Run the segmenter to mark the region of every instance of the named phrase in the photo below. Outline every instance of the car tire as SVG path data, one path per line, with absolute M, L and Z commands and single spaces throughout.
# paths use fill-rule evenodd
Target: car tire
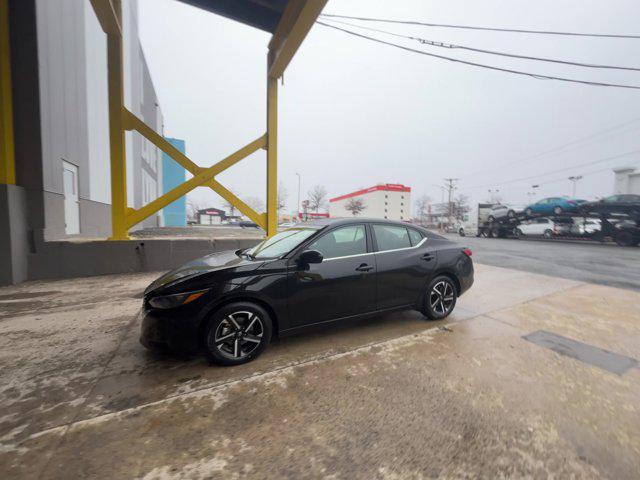
M 465 233 L 463 228 L 460 228 L 458 234 L 459 232 L 459 236 L 464 237 L 465 237 Z
M 555 213 L 553 214 L 559 215 L 563 213 L 563 209 L 559 206 L 555 206 L 553 212 Z
M 489 223 L 493 223 L 495 220 L 494 216 L 490 215 L 488 217 L 488 221 Z
M 521 229 L 517 228 L 515 229 L 514 230 L 514 234 L 515 238 L 519 239 L 524 235 Z
M 223 366 L 230 366 L 239 365 L 251 361 L 261 354 L 270 342 L 273 331 L 272 321 L 269 314 L 260 305 L 250 302 L 236 302 L 224 306 L 215 312 L 211 317 L 205 330 L 204 341 L 205 352 L 211 362 Z M 220 339 L 227 339 L 221 343 Z
M 634 238 L 632 232 L 622 231 L 617 234 L 615 238 L 615 242 L 620 246 L 626 247 L 635 246 L 636 242 L 635 243 Z
M 549 229 L 548 229 L 544 231 L 543 236 L 543 237 L 548 239 L 553 238 L 553 231 Z
M 511 210 L 509 210 L 507 216 L 512 219 L 516 217 L 516 215 L 515 211 Z
M 441 275 L 433 279 L 429 284 L 426 290 L 424 297 L 422 313 L 430 320 L 440 320 L 445 318 L 454 310 L 457 300 L 457 292 L 456 287 L 450 277 Z

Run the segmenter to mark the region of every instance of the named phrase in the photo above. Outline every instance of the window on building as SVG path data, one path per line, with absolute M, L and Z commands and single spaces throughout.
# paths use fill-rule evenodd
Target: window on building
M 390 225 L 374 224 L 373 228 L 379 250 L 382 251 L 411 247 L 411 243 L 407 229 L 408 228 Z

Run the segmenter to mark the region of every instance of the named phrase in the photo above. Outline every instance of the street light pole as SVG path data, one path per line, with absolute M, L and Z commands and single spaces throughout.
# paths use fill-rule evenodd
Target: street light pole
M 583 176 L 582 175 L 578 175 L 576 176 L 571 176 L 567 178 L 571 181 L 572 181 L 572 197 L 575 198 L 576 194 L 576 185 L 579 180 L 583 178 Z
M 296 172 L 296 174 L 298 178 L 298 187 L 297 206 L 297 212 L 298 220 L 300 217 L 300 202 L 301 182 L 301 178 L 300 174 Z

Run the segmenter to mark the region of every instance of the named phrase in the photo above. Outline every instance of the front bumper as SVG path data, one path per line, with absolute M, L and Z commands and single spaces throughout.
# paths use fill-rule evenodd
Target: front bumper
M 140 312 L 141 322 L 141 326 L 140 343 L 149 350 L 169 350 L 184 353 L 192 353 L 198 350 L 199 347 L 197 323 L 190 319 L 183 316 L 163 315 L 155 311 L 148 310 L 143 307 Z

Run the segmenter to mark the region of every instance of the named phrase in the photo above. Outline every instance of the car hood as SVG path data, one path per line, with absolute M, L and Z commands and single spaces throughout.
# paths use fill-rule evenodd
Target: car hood
M 201 275 L 217 271 L 245 266 L 252 266 L 257 267 L 264 263 L 260 261 L 253 261 L 245 257 L 241 257 L 236 254 L 237 250 L 230 250 L 215 253 L 193 260 L 163 275 L 150 284 L 144 291 L 144 295 L 160 288 L 164 287 Z

